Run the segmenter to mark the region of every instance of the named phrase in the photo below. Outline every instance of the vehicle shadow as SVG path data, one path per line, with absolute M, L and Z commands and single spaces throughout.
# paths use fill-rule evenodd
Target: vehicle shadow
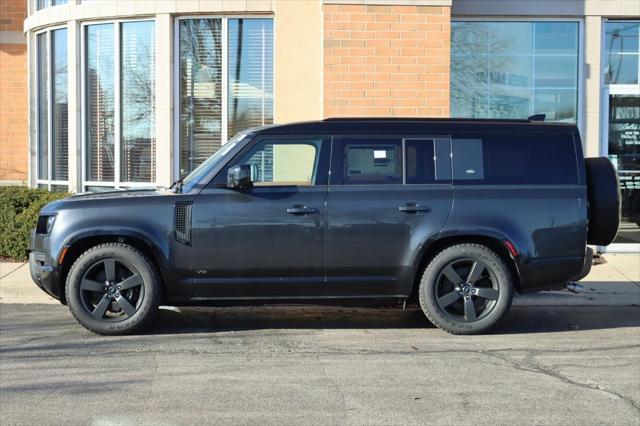
M 279 306 L 272 307 L 194 308 L 181 308 L 176 311 L 161 309 L 153 325 L 145 334 L 178 334 L 275 329 L 419 329 L 434 328 L 419 309 L 377 308 L 358 308 L 299 306 Z M 640 327 L 640 307 L 634 306 L 530 307 L 514 306 L 490 334 L 517 334 L 563 332 L 582 330 L 593 330 L 629 327 Z

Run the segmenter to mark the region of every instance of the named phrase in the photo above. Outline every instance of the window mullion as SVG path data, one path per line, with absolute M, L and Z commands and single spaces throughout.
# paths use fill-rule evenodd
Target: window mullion
M 224 145 L 228 139 L 228 18 L 222 18 L 222 35 L 221 40 L 222 58 L 221 83 L 222 87 L 221 112 L 221 145 Z
M 121 58 L 120 45 L 121 27 L 120 23 L 116 21 L 114 24 L 114 76 L 115 80 L 114 89 L 114 154 L 115 161 L 114 180 L 114 187 L 119 189 L 121 178 L 121 93 Z
M 46 101 L 48 106 L 47 111 L 47 135 L 48 163 L 47 178 L 48 190 L 51 190 L 52 171 L 53 155 L 52 145 L 53 139 L 52 135 L 53 131 L 52 119 L 53 117 L 53 104 L 52 81 L 53 77 L 52 54 L 53 53 L 52 46 L 52 32 L 48 30 L 46 39 L 47 57 L 47 99 Z

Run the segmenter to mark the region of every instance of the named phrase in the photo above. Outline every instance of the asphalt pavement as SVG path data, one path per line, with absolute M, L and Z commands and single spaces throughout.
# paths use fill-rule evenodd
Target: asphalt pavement
M 432 327 L 418 311 L 305 307 L 162 310 L 151 331 L 137 336 L 103 338 L 81 329 L 63 306 L 2 304 L 0 308 L 0 424 L 123 424 L 431 424 L 640 424 L 640 307 L 514 307 L 494 334 L 469 337 L 448 335 Z

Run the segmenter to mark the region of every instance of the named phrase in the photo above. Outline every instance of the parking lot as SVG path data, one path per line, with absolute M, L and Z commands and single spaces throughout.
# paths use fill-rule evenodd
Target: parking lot
M 135 336 L 104 338 L 81 329 L 64 306 L 47 303 L 16 303 L 19 293 L 5 277 L 0 309 L 0 424 L 186 424 L 190 423 L 333 424 L 640 424 L 640 287 L 634 275 L 635 262 L 632 258 L 628 272 L 617 267 L 615 262 L 595 267 L 580 296 L 562 292 L 520 297 L 499 328 L 488 336 L 451 336 L 431 326 L 419 311 L 392 309 L 281 307 L 162 310 L 150 332 Z

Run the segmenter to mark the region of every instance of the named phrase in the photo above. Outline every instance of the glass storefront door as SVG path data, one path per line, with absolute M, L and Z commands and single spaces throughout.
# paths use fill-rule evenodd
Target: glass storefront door
M 609 158 L 617 169 L 620 181 L 622 200 L 622 219 L 618 235 L 614 243 L 619 244 L 637 244 L 640 248 L 640 94 L 610 94 L 608 96 L 608 141 L 607 145 Z
M 603 125 L 602 142 L 603 154 L 608 155 L 617 170 L 620 182 L 622 201 L 622 219 L 617 237 L 613 244 L 608 247 L 607 251 L 640 251 L 640 42 L 640 21 L 607 21 L 604 26 L 605 32 L 604 57 L 604 77 L 605 87 L 603 91 Z

